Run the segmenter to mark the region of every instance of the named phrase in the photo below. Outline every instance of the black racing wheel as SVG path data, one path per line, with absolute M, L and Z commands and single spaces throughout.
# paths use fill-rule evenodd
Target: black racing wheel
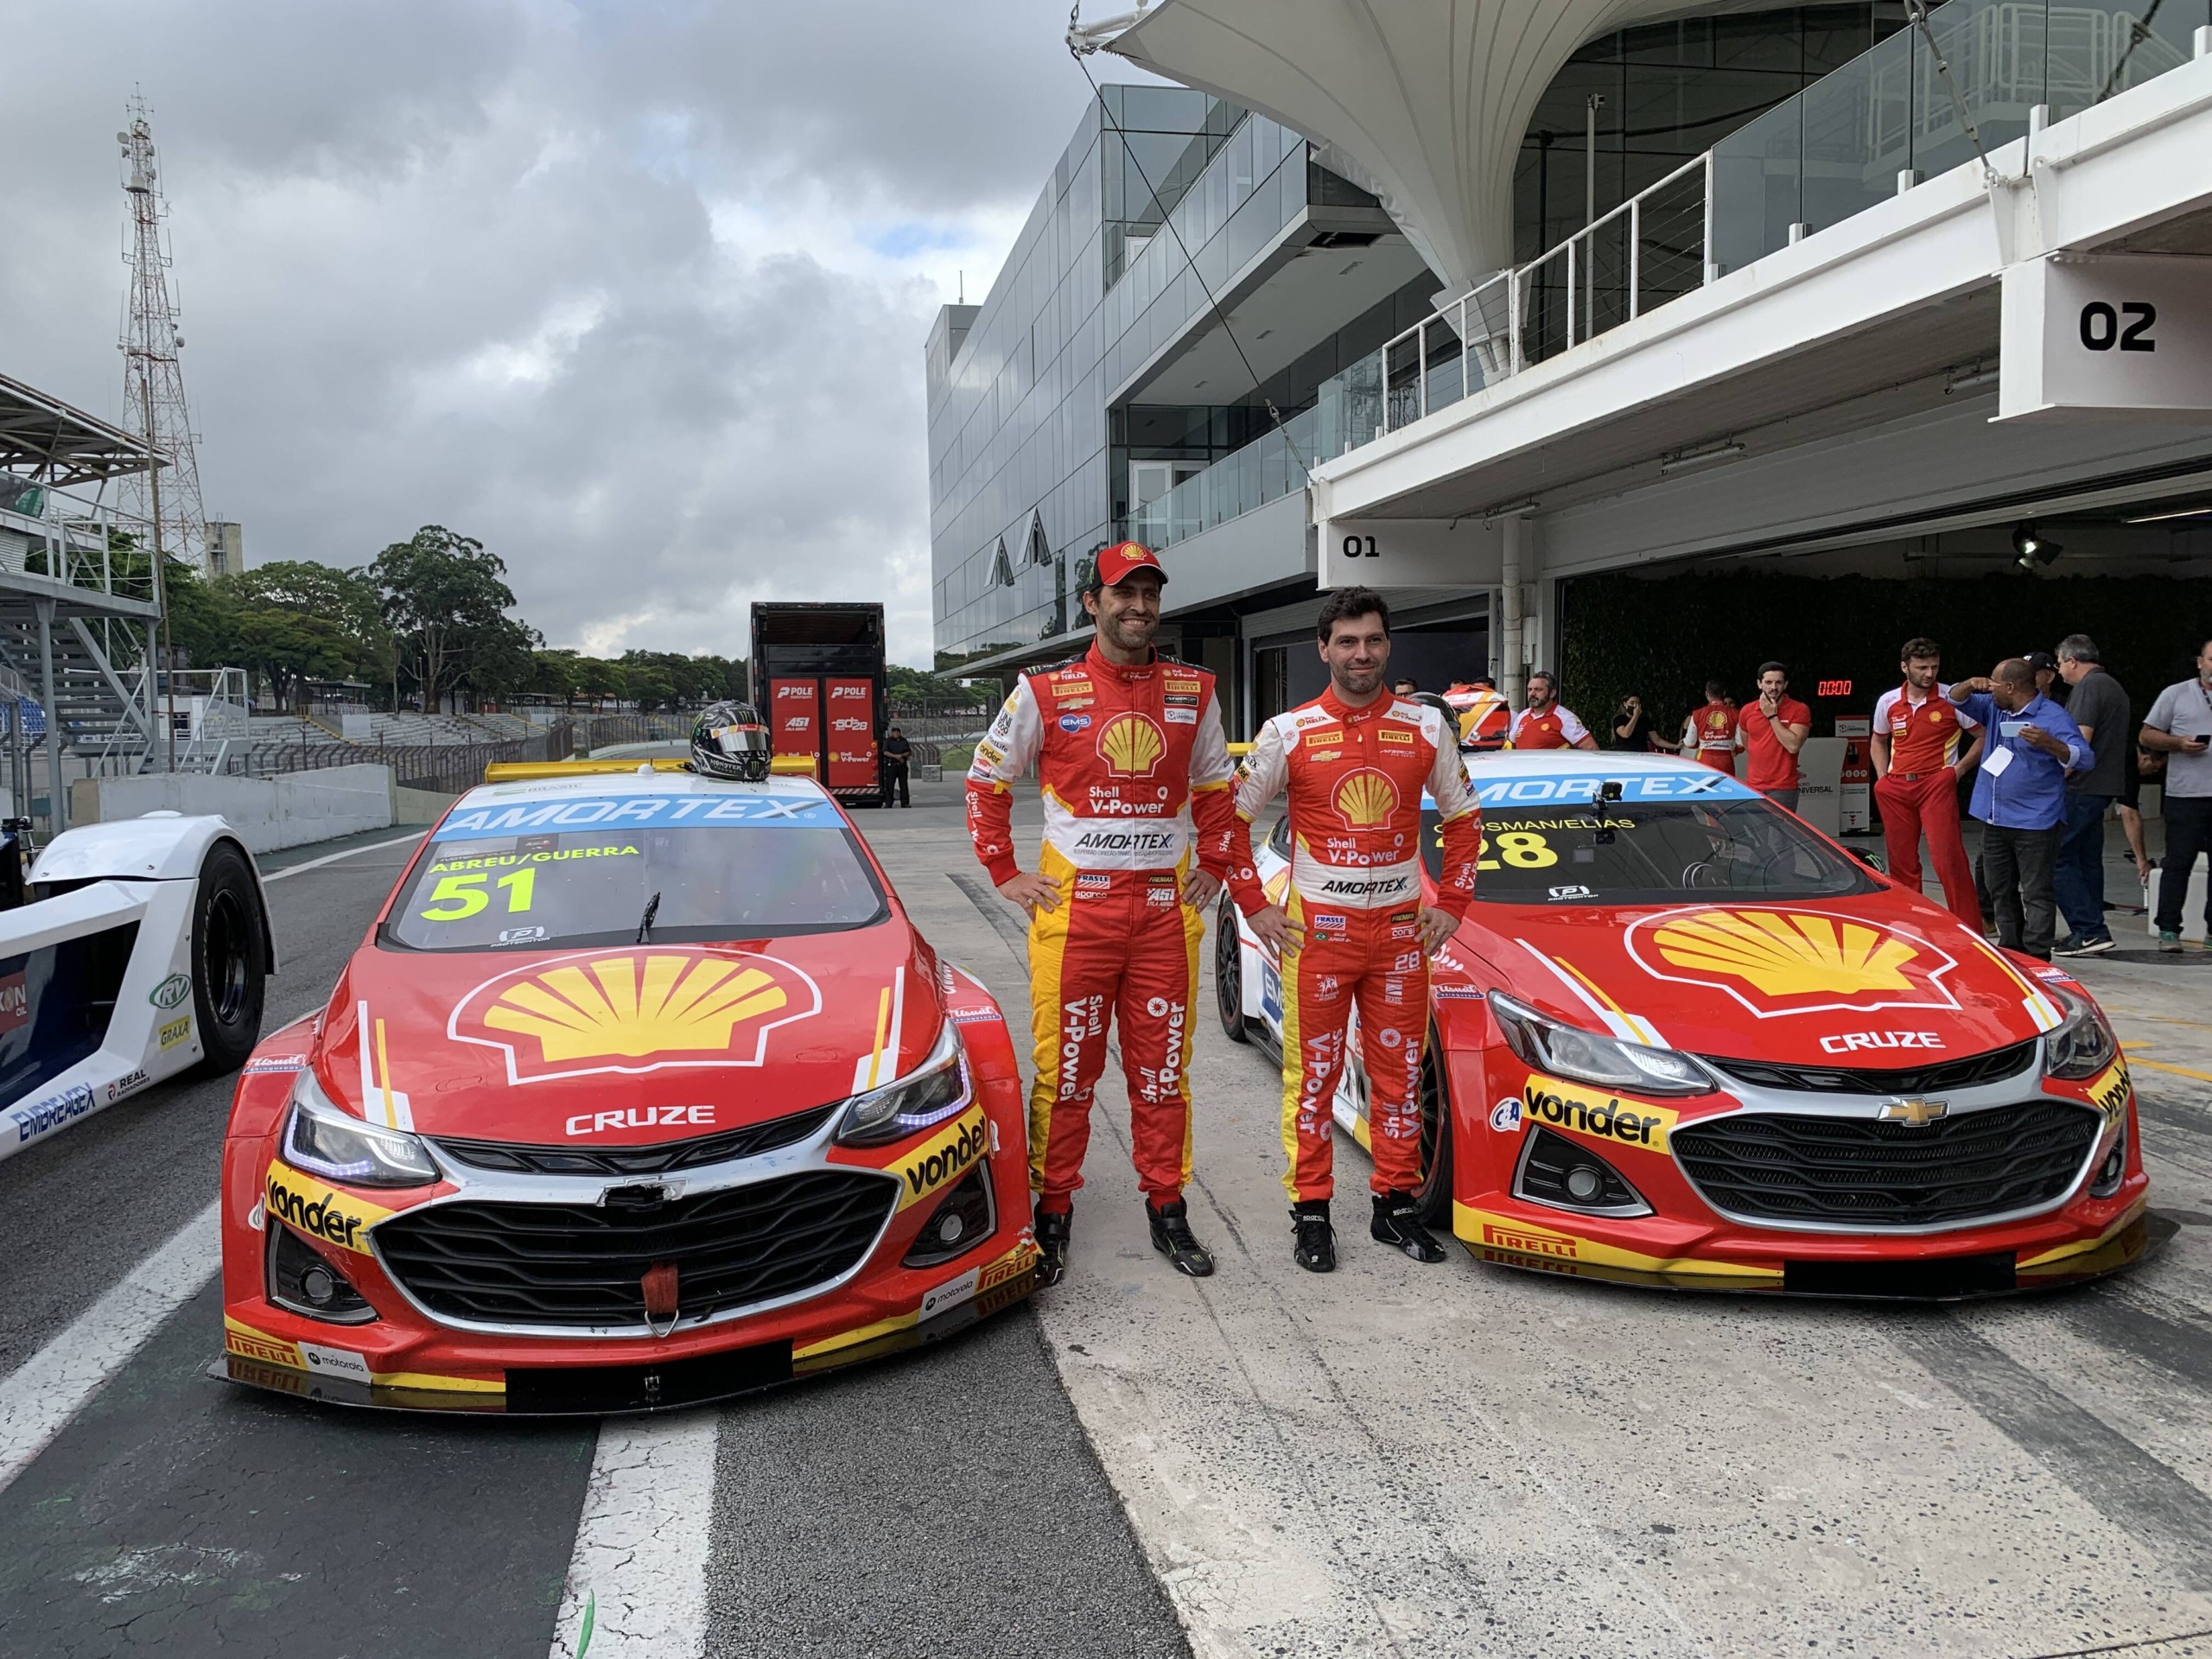
M 1232 1041 L 1249 1044 L 1250 1038 L 1243 1010 L 1242 957 L 1238 912 L 1231 899 L 1224 893 L 1217 907 L 1215 953 L 1215 975 L 1217 1010 L 1224 1032 Z
M 215 842 L 202 860 L 194 909 L 190 958 L 194 1012 L 204 1057 L 197 1069 L 201 1075 L 219 1076 L 236 1071 L 246 1060 L 260 1035 L 269 958 L 259 888 L 246 857 L 235 842 L 226 840 Z
M 1419 1146 L 1420 1180 L 1414 1194 L 1420 1218 L 1425 1224 L 1448 1228 L 1452 1221 L 1453 1148 L 1454 1141 L 1448 1088 L 1444 1078 L 1445 1067 L 1438 1050 L 1439 1034 L 1432 1028 L 1421 1069 L 1420 1089 L 1421 1124 Z

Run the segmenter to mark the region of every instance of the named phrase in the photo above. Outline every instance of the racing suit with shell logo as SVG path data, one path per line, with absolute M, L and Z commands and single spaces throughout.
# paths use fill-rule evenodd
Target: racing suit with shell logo
M 1011 824 L 1012 785 L 1035 763 L 1046 822 L 1039 870 L 1058 889 L 1058 908 L 1036 912 L 1028 931 L 1034 1072 L 1028 1110 L 1032 1185 L 1047 1214 L 1066 1211 L 1081 1179 L 1094 1088 L 1104 1065 L 1109 1021 L 1118 1027 L 1131 1109 L 1133 1158 L 1146 1196 L 1157 1206 L 1178 1198 L 1191 1171 L 1189 1065 L 1204 914 L 1181 902 L 1181 881 L 1192 859 L 1217 879 L 1226 874 L 1234 779 L 1210 672 L 1169 660 L 1129 669 L 1109 664 L 1094 649 L 1083 658 L 1024 675 L 976 753 L 966 782 L 969 830 L 979 858 L 997 884 L 1018 874 Z
M 1471 900 L 1481 842 L 1480 816 L 1451 730 L 1440 711 L 1386 696 L 1361 709 L 1347 708 L 1331 689 L 1314 702 L 1268 721 L 1246 760 L 1231 836 L 1230 889 L 1248 917 L 1268 903 L 1251 862 L 1249 825 L 1278 793 L 1287 791 L 1293 867 L 1283 904 L 1305 936 L 1281 961 L 1284 1059 L 1281 1132 L 1287 1162 L 1285 1183 L 1294 1202 L 1333 1196 L 1332 1102 L 1344 1060 L 1347 1020 L 1357 1005 L 1370 1091 L 1368 1123 L 1375 1192 L 1415 1191 L 1420 1183 L 1420 1073 L 1428 1022 L 1428 959 L 1421 938 L 1422 797 L 1426 790 L 1438 810 L 1442 865 L 1434 906 L 1457 920 Z

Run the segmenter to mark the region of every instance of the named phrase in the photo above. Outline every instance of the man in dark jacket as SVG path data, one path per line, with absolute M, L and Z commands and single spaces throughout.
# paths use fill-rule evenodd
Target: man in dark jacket
M 2114 943 L 2104 912 L 2105 817 L 2113 801 L 2125 791 L 2125 770 L 2130 763 L 2127 739 L 2133 729 L 2129 697 L 2118 681 L 2101 667 L 2097 646 L 2087 634 L 2075 633 L 2062 640 L 2056 652 L 2058 675 L 2070 689 L 2064 705 L 2097 758 L 2088 769 L 2068 775 L 2065 830 L 2053 876 L 2056 902 L 2069 928 L 2069 937 L 2054 955 L 2088 956 L 2111 951 Z
M 889 795 L 895 790 L 899 807 L 910 807 L 909 779 L 912 747 L 898 725 L 893 724 L 888 729 L 880 748 L 885 770 L 884 789 L 887 805 Z

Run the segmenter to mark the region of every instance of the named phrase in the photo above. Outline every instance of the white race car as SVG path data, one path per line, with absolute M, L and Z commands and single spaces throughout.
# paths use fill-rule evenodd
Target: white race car
M 159 813 L 66 831 L 48 845 L 29 874 L 34 901 L 0 914 L 0 1159 L 7 1157 L 119 1099 L 195 1066 L 216 1076 L 242 1065 L 259 1035 L 266 978 L 276 961 L 260 878 L 250 852 L 222 817 Z

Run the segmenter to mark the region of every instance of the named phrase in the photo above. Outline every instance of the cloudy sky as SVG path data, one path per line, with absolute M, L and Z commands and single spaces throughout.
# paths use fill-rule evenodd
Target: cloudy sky
M 971 301 L 993 276 L 1090 94 L 1060 42 L 1067 12 L 1051 0 L 191 0 L 191 4 L 73 3 L 10 9 L 7 164 L 0 175 L 0 369 L 103 416 L 119 413 L 123 204 L 114 137 L 134 87 L 144 91 L 162 157 L 207 508 L 244 522 L 249 563 L 292 556 L 352 566 L 429 522 L 478 537 L 507 562 L 523 614 L 555 644 L 607 653 L 631 646 L 741 654 L 752 599 L 885 598 L 898 659 L 927 661 L 929 562 L 921 353 L 930 321 L 963 269 Z

